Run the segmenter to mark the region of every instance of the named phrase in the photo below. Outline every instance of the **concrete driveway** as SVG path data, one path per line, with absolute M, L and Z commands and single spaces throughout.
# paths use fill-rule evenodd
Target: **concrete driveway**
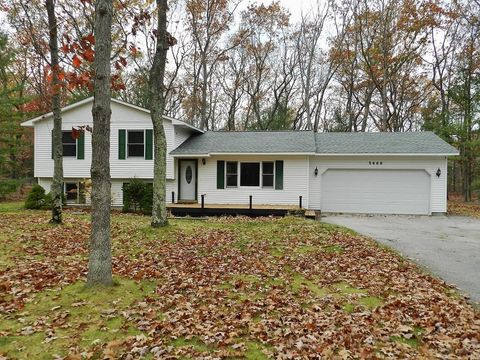
M 480 303 L 480 220 L 471 218 L 455 216 L 406 216 L 376 215 L 372 216 L 362 215 L 326 215 L 321 221 L 351 228 L 357 232 L 371 237 L 379 242 L 395 249 L 423 266 L 449 283 L 454 284 L 469 296 L 473 302 Z

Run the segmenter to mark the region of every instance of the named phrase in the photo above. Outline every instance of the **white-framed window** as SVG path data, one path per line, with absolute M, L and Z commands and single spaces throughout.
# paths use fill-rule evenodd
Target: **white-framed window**
M 227 161 L 226 164 L 226 187 L 238 187 L 238 162 L 234 161 Z
M 77 155 L 77 143 L 76 139 L 74 139 L 72 135 L 72 131 L 62 131 L 62 151 L 63 157 L 76 157 Z
M 274 172 L 275 174 L 274 167 L 274 162 L 272 161 L 265 161 L 263 162 L 262 163 L 262 187 L 267 188 L 273 188 L 274 186 Z
M 144 130 L 127 130 L 127 157 L 145 157 L 145 135 Z

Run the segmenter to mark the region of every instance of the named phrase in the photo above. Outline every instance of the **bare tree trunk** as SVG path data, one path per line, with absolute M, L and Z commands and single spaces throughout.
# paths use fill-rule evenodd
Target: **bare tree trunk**
M 200 129 L 204 130 L 208 130 L 207 106 L 207 85 L 208 87 L 207 78 L 208 74 L 207 73 L 207 65 L 206 60 L 202 60 L 202 74 L 203 78 L 202 87 L 201 110 L 201 116 Z
M 49 31 L 50 65 L 52 73 L 52 108 L 54 125 L 52 134 L 53 138 L 52 144 L 53 148 L 52 150 L 54 162 L 54 169 L 53 180 L 51 189 L 53 201 L 51 223 L 58 224 L 62 224 L 62 208 L 63 186 L 63 159 L 62 136 L 62 123 L 60 97 L 59 62 L 58 45 L 57 22 L 53 0 L 46 0 L 45 4 L 47 8 Z
M 95 18 L 94 33 L 95 37 L 94 84 L 94 101 L 92 110 L 93 120 L 91 177 L 92 181 L 92 211 L 91 218 L 92 224 L 87 285 L 113 285 L 110 228 L 111 191 L 110 168 L 110 121 L 111 115 L 110 100 L 110 93 L 111 71 L 110 66 L 111 46 L 112 0 L 97 0 L 95 4 Z
M 154 139 L 154 171 L 153 194 L 153 201 L 151 227 L 161 227 L 168 224 L 167 216 L 166 203 L 166 141 L 163 123 L 163 115 L 165 104 L 165 96 L 164 79 L 166 60 L 168 48 L 166 27 L 167 25 L 167 0 L 157 0 L 157 15 L 158 21 L 156 50 L 153 63 L 150 72 L 149 88 L 150 96 L 151 116 L 153 125 Z

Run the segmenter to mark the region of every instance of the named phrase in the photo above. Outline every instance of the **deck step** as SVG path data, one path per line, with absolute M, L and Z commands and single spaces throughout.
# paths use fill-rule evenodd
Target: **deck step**
M 316 217 L 316 212 L 313 210 L 306 210 L 305 213 L 305 218 L 315 219 Z

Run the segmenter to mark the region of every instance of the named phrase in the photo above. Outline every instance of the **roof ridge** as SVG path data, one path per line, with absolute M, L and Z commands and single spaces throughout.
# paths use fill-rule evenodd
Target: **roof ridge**
M 296 133 L 305 133 L 312 132 L 313 134 L 313 130 L 282 130 L 284 129 L 278 130 L 270 130 L 266 129 L 268 130 L 209 130 L 205 132 L 208 133 L 271 133 L 275 132 Z
M 361 131 L 357 132 L 320 132 L 314 133 L 317 135 L 328 135 L 332 134 L 345 135 L 358 135 L 362 134 L 377 135 L 383 135 L 390 134 L 394 135 L 403 134 L 425 134 L 427 133 L 434 134 L 434 132 L 429 130 L 427 131 L 404 131 L 406 132 L 400 131 L 392 132 L 388 131 L 382 132 L 372 132 L 368 131 L 362 132 Z

